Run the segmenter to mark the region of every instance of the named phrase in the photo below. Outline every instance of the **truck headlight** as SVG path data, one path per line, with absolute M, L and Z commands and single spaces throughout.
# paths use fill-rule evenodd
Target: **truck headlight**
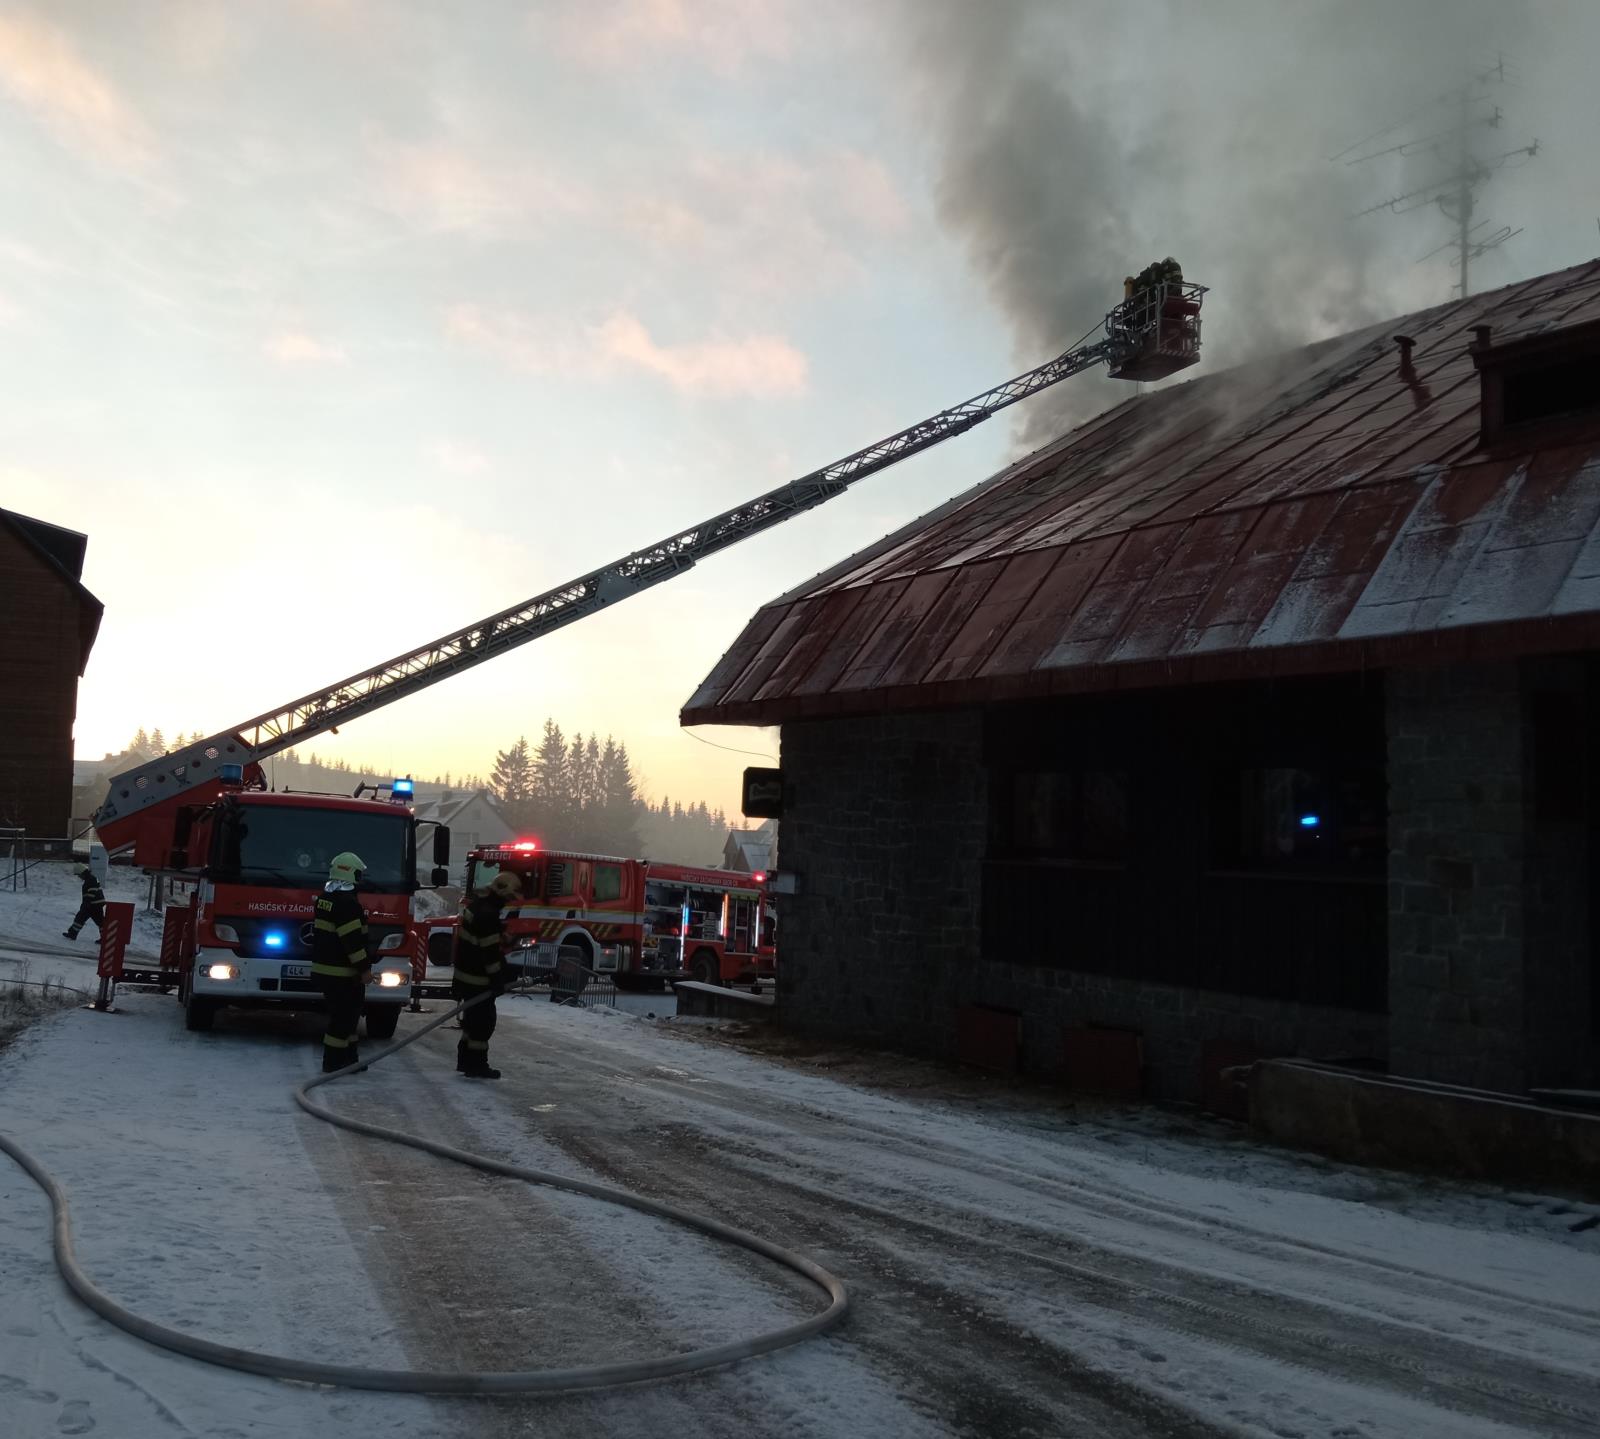
M 234 965 L 225 963 L 216 963 L 209 966 L 207 970 L 207 978 L 214 981 L 229 981 L 237 977 L 238 970 Z
M 398 972 L 392 971 L 383 971 L 379 977 L 379 986 L 385 988 L 398 988 L 405 982 L 405 976 Z
M 403 947 L 405 936 L 402 932 L 384 935 L 378 947 L 380 951 L 392 951 Z
M 230 925 L 222 923 L 218 923 L 213 926 L 214 935 L 220 942 L 234 944 L 239 942 L 237 931 Z

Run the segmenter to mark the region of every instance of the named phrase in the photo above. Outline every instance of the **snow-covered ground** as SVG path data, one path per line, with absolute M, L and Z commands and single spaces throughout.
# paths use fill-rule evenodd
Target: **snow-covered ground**
M 24 1175 L 0 1161 L 0 1433 L 7 1439 L 90 1431 L 122 1436 L 289 1436 L 348 1426 L 398 1435 L 828 1438 L 851 1436 L 1255 1435 L 1427 1439 L 1600 1432 L 1600 1233 L 1571 1205 L 1330 1165 L 1260 1148 L 1234 1130 L 1145 1111 L 1098 1108 L 941 1080 L 930 1066 L 915 1087 L 851 1081 L 817 1067 L 742 1053 L 690 1022 L 554 1006 L 541 999 L 507 1000 L 492 1052 L 506 1079 L 478 1086 L 452 1074 L 454 1031 L 443 1031 L 331 1091 L 333 1104 L 464 1146 L 674 1199 L 811 1252 L 847 1279 L 856 1304 L 846 1327 L 823 1339 L 709 1376 L 625 1392 L 548 1401 L 471 1402 L 317 1391 L 216 1371 L 147 1348 L 86 1314 L 62 1288 L 49 1257 L 47 1204 Z M 119 1015 L 64 1010 L 0 1048 L 0 1126 L 36 1152 L 72 1193 L 84 1265 L 121 1301 L 200 1334 L 296 1354 L 435 1368 L 559 1364 L 684 1350 L 781 1323 L 819 1303 L 803 1285 L 760 1260 L 635 1213 L 494 1179 L 323 1126 L 294 1110 L 288 1090 L 315 1067 L 316 1020 L 224 1017 L 214 1035 L 187 1034 L 172 998 L 124 991 Z
M 88 922 L 76 940 L 67 940 L 63 933 L 76 913 L 81 897 L 81 882 L 72 874 L 73 864 L 41 861 L 27 871 L 25 887 L 0 886 L 0 981 L 26 973 L 35 981 L 48 977 L 85 990 L 95 989 L 99 934 L 93 922 Z M 150 879 L 136 868 L 110 865 L 104 888 L 108 900 L 135 904 L 133 933 L 127 951 L 130 956 L 152 958 L 158 956 L 164 920 L 162 914 L 146 911 Z

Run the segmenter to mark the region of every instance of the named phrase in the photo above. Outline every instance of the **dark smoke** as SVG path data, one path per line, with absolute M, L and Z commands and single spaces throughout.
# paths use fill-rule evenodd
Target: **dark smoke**
M 1508 113 L 1505 128 L 1482 137 L 1495 150 L 1568 125 L 1568 149 L 1554 154 L 1547 138 L 1532 185 L 1497 175 L 1482 208 L 1542 232 L 1480 262 L 1476 290 L 1589 257 L 1595 248 L 1566 201 L 1575 181 L 1595 192 L 1594 117 L 1572 48 L 1600 54 L 1600 4 L 1521 0 L 1156 0 L 1118 5 L 1062 0 L 908 0 L 900 14 L 911 40 L 920 111 L 937 146 L 939 218 L 965 245 L 976 271 L 1012 327 L 1019 363 L 1034 364 L 1072 343 L 1120 297 L 1122 276 L 1172 253 L 1190 278 L 1213 286 L 1206 321 L 1206 367 L 1212 370 L 1448 299 L 1454 275 L 1448 265 L 1414 263 L 1449 231 L 1439 214 L 1356 216 L 1442 161 L 1428 152 L 1352 167 L 1330 157 L 1494 62 L 1503 44 L 1516 80 L 1492 94 Z M 1131 392 L 1126 384 L 1085 376 L 1029 403 L 1018 437 L 1029 448 Z M 1424 110 L 1393 139 L 1436 131 L 1449 117 Z

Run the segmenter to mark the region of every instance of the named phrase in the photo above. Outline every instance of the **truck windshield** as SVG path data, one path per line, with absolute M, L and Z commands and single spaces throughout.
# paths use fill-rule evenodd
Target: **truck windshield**
M 410 817 L 404 813 L 367 813 L 306 807 L 229 805 L 224 813 L 213 865 L 213 877 L 248 883 L 285 884 L 300 887 L 320 887 L 328 878 L 332 857 L 346 851 L 359 855 L 367 865 L 361 889 L 384 893 L 410 892 L 412 865 Z

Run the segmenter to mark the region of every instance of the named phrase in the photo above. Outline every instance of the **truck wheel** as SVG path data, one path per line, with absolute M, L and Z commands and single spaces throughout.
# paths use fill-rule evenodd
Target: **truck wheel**
M 203 1032 L 211 1030 L 218 1006 L 214 1000 L 194 995 L 191 983 L 184 1000 L 185 1028 L 190 1031 Z
M 695 952 L 691 962 L 691 974 L 696 981 L 707 984 L 721 985 L 720 966 L 715 952 L 707 949 L 703 949 Z
M 368 1007 L 365 1012 L 365 1029 L 367 1037 L 376 1040 L 388 1040 L 395 1034 L 402 1005 L 387 1005 Z

